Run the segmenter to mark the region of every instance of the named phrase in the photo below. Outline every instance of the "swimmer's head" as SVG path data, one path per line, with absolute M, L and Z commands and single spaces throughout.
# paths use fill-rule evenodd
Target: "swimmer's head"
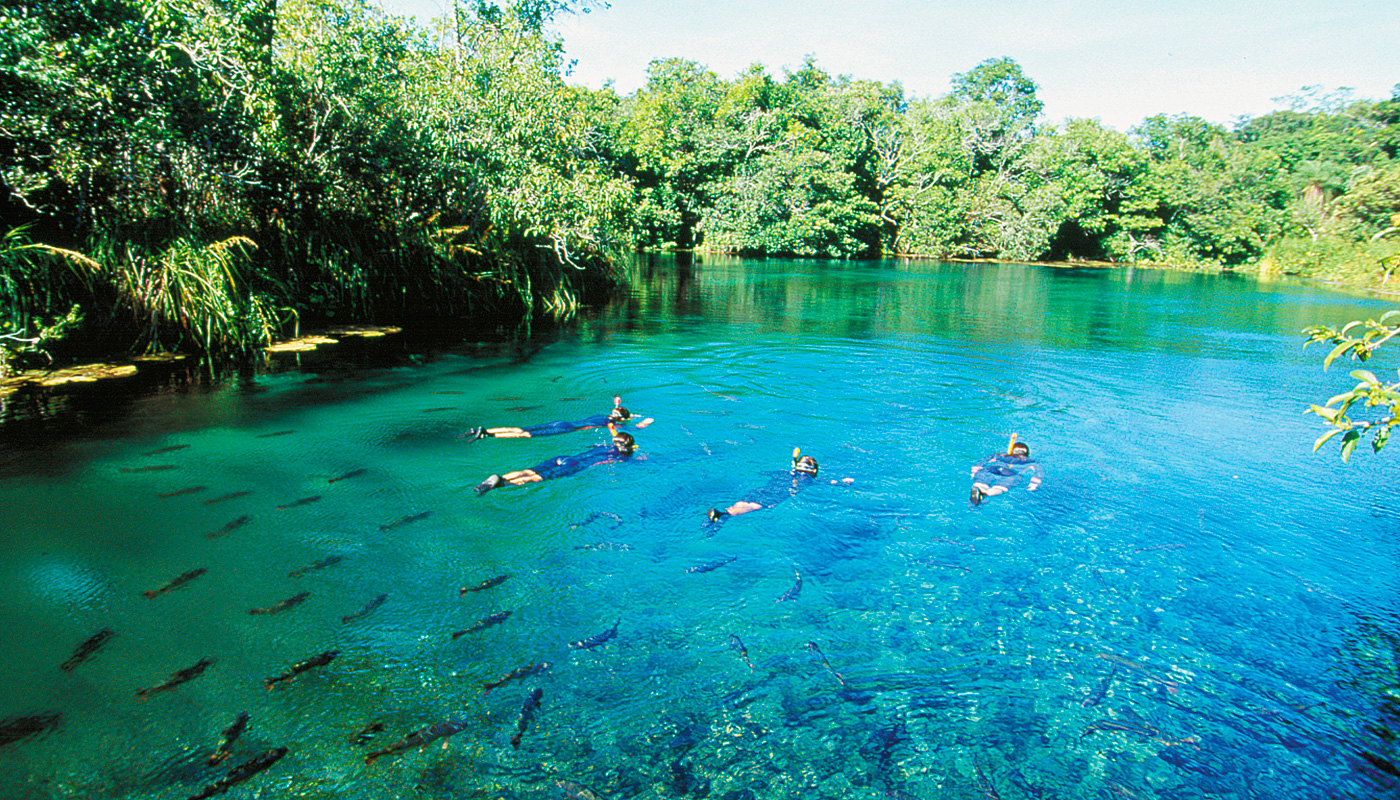
M 1030 455 L 1028 444 L 1019 441 L 1012 444 L 1009 451 L 1011 456 L 1028 459 Z
M 609 420 L 613 422 L 619 422 L 631 419 L 631 413 L 625 407 L 621 406 L 620 396 L 614 396 L 614 408 L 609 415 Z
M 811 475 L 815 477 L 818 473 L 818 463 L 812 456 L 802 456 L 799 458 L 795 459 L 793 468 L 795 472 Z
M 635 449 L 635 442 L 633 437 L 628 433 L 624 431 L 613 431 L 612 444 L 619 451 L 625 454 L 631 454 Z

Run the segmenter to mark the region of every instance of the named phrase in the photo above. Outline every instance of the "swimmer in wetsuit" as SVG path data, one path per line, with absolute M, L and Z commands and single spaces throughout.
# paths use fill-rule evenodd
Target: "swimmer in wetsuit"
M 620 396 L 614 396 L 614 409 L 607 415 L 593 415 L 577 421 L 561 421 L 538 424 L 526 427 L 516 427 L 474 428 L 463 434 L 458 438 L 468 438 L 470 442 L 482 438 L 530 438 L 557 435 L 612 425 L 626 424 L 632 417 L 631 413 L 621 405 Z M 652 422 L 651 417 L 636 423 L 635 427 L 639 429 L 644 428 Z
M 711 523 L 717 523 L 729 516 L 735 516 L 762 509 L 773 507 L 815 482 L 819 469 L 817 461 L 812 456 L 800 456 L 800 448 L 794 448 L 792 456 L 793 466 L 790 472 L 775 475 L 765 486 L 748 493 L 744 498 L 724 509 L 711 508 L 708 512 L 708 518 Z M 846 478 L 843 483 L 851 483 L 854 479 Z
M 971 476 L 974 480 L 969 499 L 974 505 L 979 503 L 986 497 L 1002 494 L 1025 480 L 1027 491 L 1036 491 L 1044 478 L 1037 462 L 1031 460 L 1029 446 L 1023 442 L 1017 442 L 1014 433 L 1006 452 L 992 455 L 971 468 Z
M 609 445 L 597 445 L 577 455 L 555 457 L 527 469 L 509 472 L 503 475 L 493 474 L 474 489 L 479 496 L 504 484 L 517 486 L 571 475 L 591 466 L 628 460 L 635 452 L 635 441 L 629 433 L 615 430 L 615 426 L 608 424 L 613 439 Z

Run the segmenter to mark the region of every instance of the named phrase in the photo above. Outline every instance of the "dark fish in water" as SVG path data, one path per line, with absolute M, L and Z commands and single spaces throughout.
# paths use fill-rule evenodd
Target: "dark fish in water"
M 366 606 L 356 613 L 342 617 L 342 623 L 345 624 L 355 621 L 368 615 L 384 603 L 387 599 L 387 593 L 382 593 L 369 601 Z
M 1185 544 L 1179 543 L 1170 543 L 1155 546 L 1143 547 L 1135 549 L 1133 553 L 1137 553 L 1172 550 L 1185 548 Z
M 465 720 L 449 720 L 425 727 L 413 732 L 396 742 L 381 750 L 370 753 L 366 757 L 366 764 L 371 764 L 377 759 L 386 755 L 397 755 L 410 749 L 423 746 L 435 741 L 455 734 L 466 728 L 469 723 Z
M 374 722 L 367 725 L 359 731 L 350 737 L 349 741 L 354 744 L 363 746 L 373 739 L 376 734 L 384 731 L 385 727 L 383 723 L 379 722 Z
M 207 535 L 207 537 L 212 539 L 222 537 L 247 524 L 252 518 L 248 515 L 243 515 L 227 523 L 218 530 Z
M 267 769 L 283 757 L 289 750 L 285 747 L 280 747 L 273 750 L 266 751 L 253 759 L 233 769 L 224 777 L 204 788 L 201 792 L 193 796 L 188 800 L 202 800 L 226 792 L 229 788 L 246 781 L 255 775 Z
M 140 473 L 173 470 L 178 466 L 166 464 L 167 465 L 152 465 L 134 468 L 123 468 L 119 471 L 123 473 Z
M 179 444 L 165 447 L 143 453 L 144 456 L 151 456 L 159 454 L 181 450 L 189 447 L 189 444 Z
M 934 538 L 929 541 L 957 546 L 969 550 L 967 551 L 975 552 L 975 546 L 973 545 L 946 538 Z
M 1144 723 L 1122 720 L 1099 719 L 1082 730 L 1080 737 L 1081 740 L 1088 735 L 1097 731 L 1109 731 L 1130 733 L 1141 736 L 1167 746 L 1182 745 L 1196 746 L 1197 737 L 1189 737 L 1182 739 L 1174 739 L 1163 736 L 1160 731 Z
M 970 568 L 961 565 L 945 562 L 941 562 L 928 559 L 921 559 L 920 563 L 935 567 L 961 570 L 965 572 L 971 572 Z
M 1137 672 L 1147 679 L 1164 687 L 1170 693 L 1176 694 L 1178 685 L 1175 681 L 1158 677 L 1152 673 L 1148 667 L 1136 661 L 1111 653 L 1101 652 L 1096 655 L 1100 658 L 1126 667 Z
M 215 663 L 213 659 L 204 658 L 192 666 L 179 670 L 171 675 L 167 680 L 155 686 L 140 689 L 136 692 L 136 696 L 143 699 L 155 694 L 170 690 L 201 675 L 208 667 Z
M 687 573 L 703 573 L 715 570 L 735 560 L 737 556 L 732 556 L 719 559 L 699 565 L 691 567 L 686 570 Z
M 791 600 L 795 600 L 799 597 L 802 587 L 802 577 L 798 571 L 794 570 L 796 581 L 793 587 L 792 587 L 777 598 L 777 602 L 782 602 Z
M 570 643 L 570 647 L 577 649 L 590 649 L 601 645 L 605 643 L 616 635 L 620 622 L 620 614 L 612 628 L 585 639 Z
M 115 634 L 111 628 L 104 628 L 81 643 L 70 658 L 61 664 L 61 669 L 70 673 L 93 653 L 107 643 Z
M 404 525 L 427 518 L 431 512 L 422 512 L 420 513 L 406 516 L 392 522 L 380 526 L 378 530 L 383 531 Z
M 465 393 L 459 390 L 443 390 L 441 391 L 435 391 L 431 394 L 444 395 L 460 395 Z
M 315 495 L 298 499 L 288 503 L 277 506 L 277 510 L 283 510 L 312 503 L 316 502 L 322 499 L 322 495 Z
M 737 635 L 730 633 L 728 642 L 730 648 L 738 652 L 752 672 L 754 670 L 754 666 L 750 660 L 747 649 Z
M 244 491 L 233 492 L 205 501 L 206 506 L 220 503 L 231 500 L 251 494 L 251 491 L 244 490 Z
M 531 693 L 522 706 L 521 713 L 517 723 L 515 732 L 510 739 L 512 746 L 518 749 L 522 738 L 540 705 L 543 693 L 542 689 L 537 687 Z
M 341 652 L 338 650 L 331 650 L 319 654 L 296 664 L 280 675 L 265 680 L 265 686 L 270 690 L 279 683 L 283 682 L 311 669 L 329 664 Z
M 493 682 L 483 684 L 483 694 L 514 680 L 521 680 L 548 669 L 550 665 L 544 662 L 527 665 L 514 670 Z
M 455 640 L 466 634 L 480 632 L 503 622 L 513 613 L 509 610 L 493 614 L 481 620 L 472 626 L 466 629 L 457 631 L 452 634 L 452 638 Z
M 475 587 L 462 587 L 459 591 L 459 598 L 468 592 L 474 592 L 481 591 L 492 588 L 501 584 L 512 576 L 509 574 L 502 574 L 483 581 Z
M 1036 799 L 1041 798 L 1043 794 L 1043 790 L 1030 784 L 1024 775 L 1017 770 L 1013 769 L 1008 774 L 1008 778 L 1012 784 L 1029 797 Z
M 298 577 L 303 574 L 338 564 L 344 559 L 338 555 L 331 555 L 310 565 L 295 569 L 289 572 L 289 577 Z
M 520 413 L 536 410 L 544 406 L 538 405 L 531 405 L 529 406 L 519 406 L 507 408 L 506 411 Z
M 431 413 L 444 412 L 449 410 L 453 410 L 457 407 L 453 406 L 444 406 L 440 407 L 436 407 L 424 409 L 422 413 Z
M 1104 697 L 1115 677 L 1119 667 L 1116 663 L 1110 673 L 1095 690 L 1085 697 L 1081 704 L 1084 708 L 1094 706 L 1100 703 Z
M 266 608 L 258 608 L 250 609 L 248 613 L 251 615 L 265 615 L 278 613 L 294 607 L 304 602 L 309 596 L 309 591 L 304 591 Z
M 1092 572 L 1095 579 L 1103 589 L 1107 590 L 1111 589 L 1110 585 L 1108 584 L 1101 571 L 1095 568 Z
M 220 741 L 215 751 L 206 762 L 208 766 L 215 766 L 227 759 L 231 753 L 232 746 L 244 732 L 250 718 L 249 713 L 245 711 L 239 713 L 231 725 L 222 732 Z
M 816 643 L 809 641 L 806 646 L 813 653 L 818 657 L 821 663 L 825 668 L 838 682 L 844 688 L 846 684 L 843 677 L 832 668 L 824 654 Z
M 983 771 L 977 759 L 973 760 L 976 773 L 978 785 L 987 800 L 1001 800 L 1000 796 Z
M 160 595 L 173 590 L 194 579 L 206 573 L 207 569 L 202 567 L 191 570 L 176 577 L 157 589 L 143 591 L 143 595 L 148 599 L 152 599 Z
M 367 470 L 363 468 L 359 468 L 350 471 L 339 476 L 328 479 L 328 483 L 332 484 L 339 481 L 361 476 L 367 473 Z
M 204 490 L 208 487 L 202 486 L 193 486 L 170 492 L 158 494 L 157 497 L 161 499 L 166 499 L 179 496 L 196 493 Z
M 256 438 L 270 438 L 294 434 L 296 432 L 292 430 L 282 430 L 258 435 Z
M 569 800 L 599 800 L 598 795 L 588 788 L 574 781 L 568 780 L 556 779 L 554 782 L 562 795 Z
M 37 735 L 56 727 L 61 722 L 61 714 L 57 712 L 46 712 L 44 713 L 8 718 L 0 721 L 0 746 L 7 745 L 31 736 Z

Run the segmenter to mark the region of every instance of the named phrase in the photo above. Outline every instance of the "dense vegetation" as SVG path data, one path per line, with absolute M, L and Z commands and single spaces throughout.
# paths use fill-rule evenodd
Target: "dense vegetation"
M 0 243 L 0 340 L 9 352 L 37 351 L 62 336 L 221 352 L 252 349 L 300 321 L 442 319 L 470 323 L 542 313 L 567 314 L 589 292 L 611 285 L 610 253 L 642 246 L 844 258 L 904 254 L 1032 260 L 1084 259 L 1263 268 L 1335 278 L 1387 279 L 1400 243 L 1400 94 L 1378 102 L 1315 95 L 1294 97 L 1291 108 L 1226 127 L 1189 117 L 1152 117 L 1125 134 L 1088 119 L 1045 125 L 1035 83 L 1010 59 L 989 59 L 956 76 L 943 98 L 907 97 L 900 86 L 829 75 L 812 60 L 778 77 L 757 66 L 726 80 L 693 61 L 655 60 L 645 87 L 626 97 L 568 85 L 560 44 L 547 33 L 552 16 L 580 6 L 573 0 L 462 1 L 434 32 L 388 17 L 359 0 L 0 0 L 0 178 L 5 238 Z

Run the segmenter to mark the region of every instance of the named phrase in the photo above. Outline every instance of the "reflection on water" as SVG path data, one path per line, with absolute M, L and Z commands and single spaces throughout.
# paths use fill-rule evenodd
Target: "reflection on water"
M 32 415 L 7 431 L 0 559 L 0 793 L 7 797 L 188 798 L 275 747 L 289 751 L 229 796 L 582 798 L 1379 797 L 1399 790 L 1400 637 L 1396 503 L 1381 490 L 1385 458 L 1310 455 L 1317 422 L 1299 409 L 1337 388 L 1299 344 L 1301 327 L 1376 313 L 1367 301 L 1222 276 L 917 262 L 850 264 L 651 258 L 638 263 L 631 297 L 522 346 L 429 347 L 412 341 L 344 363 L 325 357 L 195 388 L 74 398 L 77 415 Z M 481 479 L 606 442 L 604 431 L 515 440 L 459 438 L 469 427 L 526 424 L 607 412 L 614 394 L 655 424 L 636 432 L 639 455 L 543 483 L 474 494 Z M 1042 489 L 967 503 L 968 469 L 1015 434 L 1030 444 L 1047 477 Z M 797 448 L 821 461 L 820 478 L 760 510 L 709 523 L 705 512 L 762 490 Z M 242 711 L 249 719 L 221 764 L 207 763 Z M 59 668 L 109 627 L 70 672 Z

